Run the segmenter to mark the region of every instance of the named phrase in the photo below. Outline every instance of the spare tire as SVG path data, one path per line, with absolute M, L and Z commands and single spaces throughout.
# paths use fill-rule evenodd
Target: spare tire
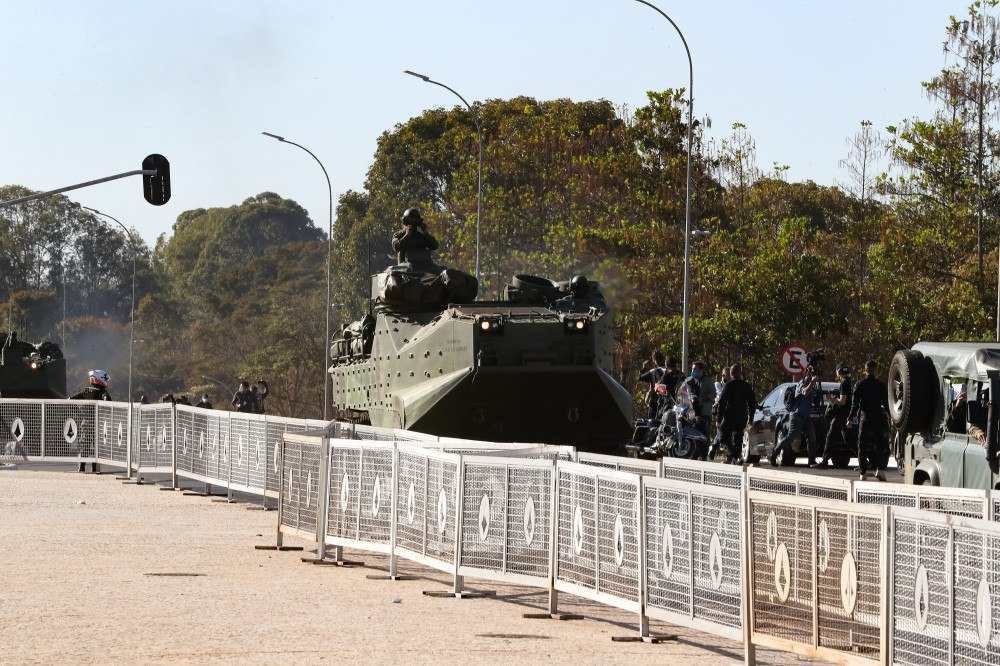
M 931 430 L 937 415 L 940 389 L 936 371 L 931 360 L 918 351 L 912 350 L 903 350 L 896 353 L 889 368 L 887 400 L 893 425 L 902 433 L 925 433 Z

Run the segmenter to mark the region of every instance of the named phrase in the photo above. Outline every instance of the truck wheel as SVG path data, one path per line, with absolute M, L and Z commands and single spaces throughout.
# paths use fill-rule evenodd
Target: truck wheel
M 889 369 L 888 386 L 888 404 L 893 425 L 902 433 L 916 433 L 929 431 L 936 412 L 939 390 L 937 375 L 932 362 L 918 351 L 912 350 L 901 350 L 895 354 Z

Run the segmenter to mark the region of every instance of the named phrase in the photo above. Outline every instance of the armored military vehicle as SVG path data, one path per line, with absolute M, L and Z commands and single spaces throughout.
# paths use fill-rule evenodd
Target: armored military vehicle
M 36 345 L 19 339 L 14 330 L 0 334 L 0 397 L 9 398 L 66 398 L 66 363 L 59 346 L 51 342 L 43 342 Z
M 333 398 L 339 417 L 383 427 L 399 428 L 437 435 L 492 441 L 572 444 L 585 451 L 615 452 L 628 440 L 632 421 L 632 396 L 612 378 L 612 316 L 597 284 L 580 275 L 562 283 L 531 275 L 516 275 L 497 301 L 476 301 L 478 286 L 472 275 L 434 265 L 426 248 L 400 253 L 400 263 L 372 277 L 370 311 L 365 318 L 346 327 L 331 345 Z

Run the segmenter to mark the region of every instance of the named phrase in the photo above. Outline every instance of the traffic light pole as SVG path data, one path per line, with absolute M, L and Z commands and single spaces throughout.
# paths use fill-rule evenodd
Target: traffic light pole
M 7 201 L 0 202 L 0 208 L 8 206 L 45 198 L 57 194 L 87 187 L 123 178 L 137 175 L 148 176 L 156 176 L 158 172 L 156 169 L 140 169 L 126 172 L 82 183 L 76 184 Z

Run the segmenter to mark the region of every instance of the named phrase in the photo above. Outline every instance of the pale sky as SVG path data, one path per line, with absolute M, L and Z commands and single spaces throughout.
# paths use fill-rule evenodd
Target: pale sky
M 362 185 L 380 133 L 430 107 L 454 104 L 447 92 L 401 74 L 406 67 L 429 74 L 475 100 L 524 94 L 538 98 L 606 99 L 633 107 L 643 104 L 645 90 L 687 86 L 687 64 L 681 43 L 666 20 L 633 0 L 506 0 L 499 2 L 444 0 L 357 2 L 303 0 L 294 2 L 228 1 L 114 2 L 105 0 L 20 2 L 5 0 L 0 25 L 0 183 L 48 189 L 136 168 L 147 153 L 161 152 L 172 162 L 173 199 L 159 209 L 142 200 L 140 181 L 134 178 L 70 193 L 72 198 L 116 216 L 151 240 L 170 229 L 178 213 L 189 208 L 229 205 L 267 189 L 296 200 L 325 228 L 327 211 L 325 180 L 307 154 L 259 135 L 262 129 L 285 135 L 313 149 L 329 169 L 335 195 Z M 846 155 L 845 139 L 864 118 L 881 127 L 929 109 L 919 85 L 943 66 L 941 47 L 947 15 L 963 12 L 969 0 L 716 1 L 659 2 L 685 32 L 695 60 L 695 117 L 711 116 L 716 136 L 737 120 L 748 125 L 756 140 L 761 164 L 789 163 L 789 178 L 832 184 L 845 178 L 837 162 Z

